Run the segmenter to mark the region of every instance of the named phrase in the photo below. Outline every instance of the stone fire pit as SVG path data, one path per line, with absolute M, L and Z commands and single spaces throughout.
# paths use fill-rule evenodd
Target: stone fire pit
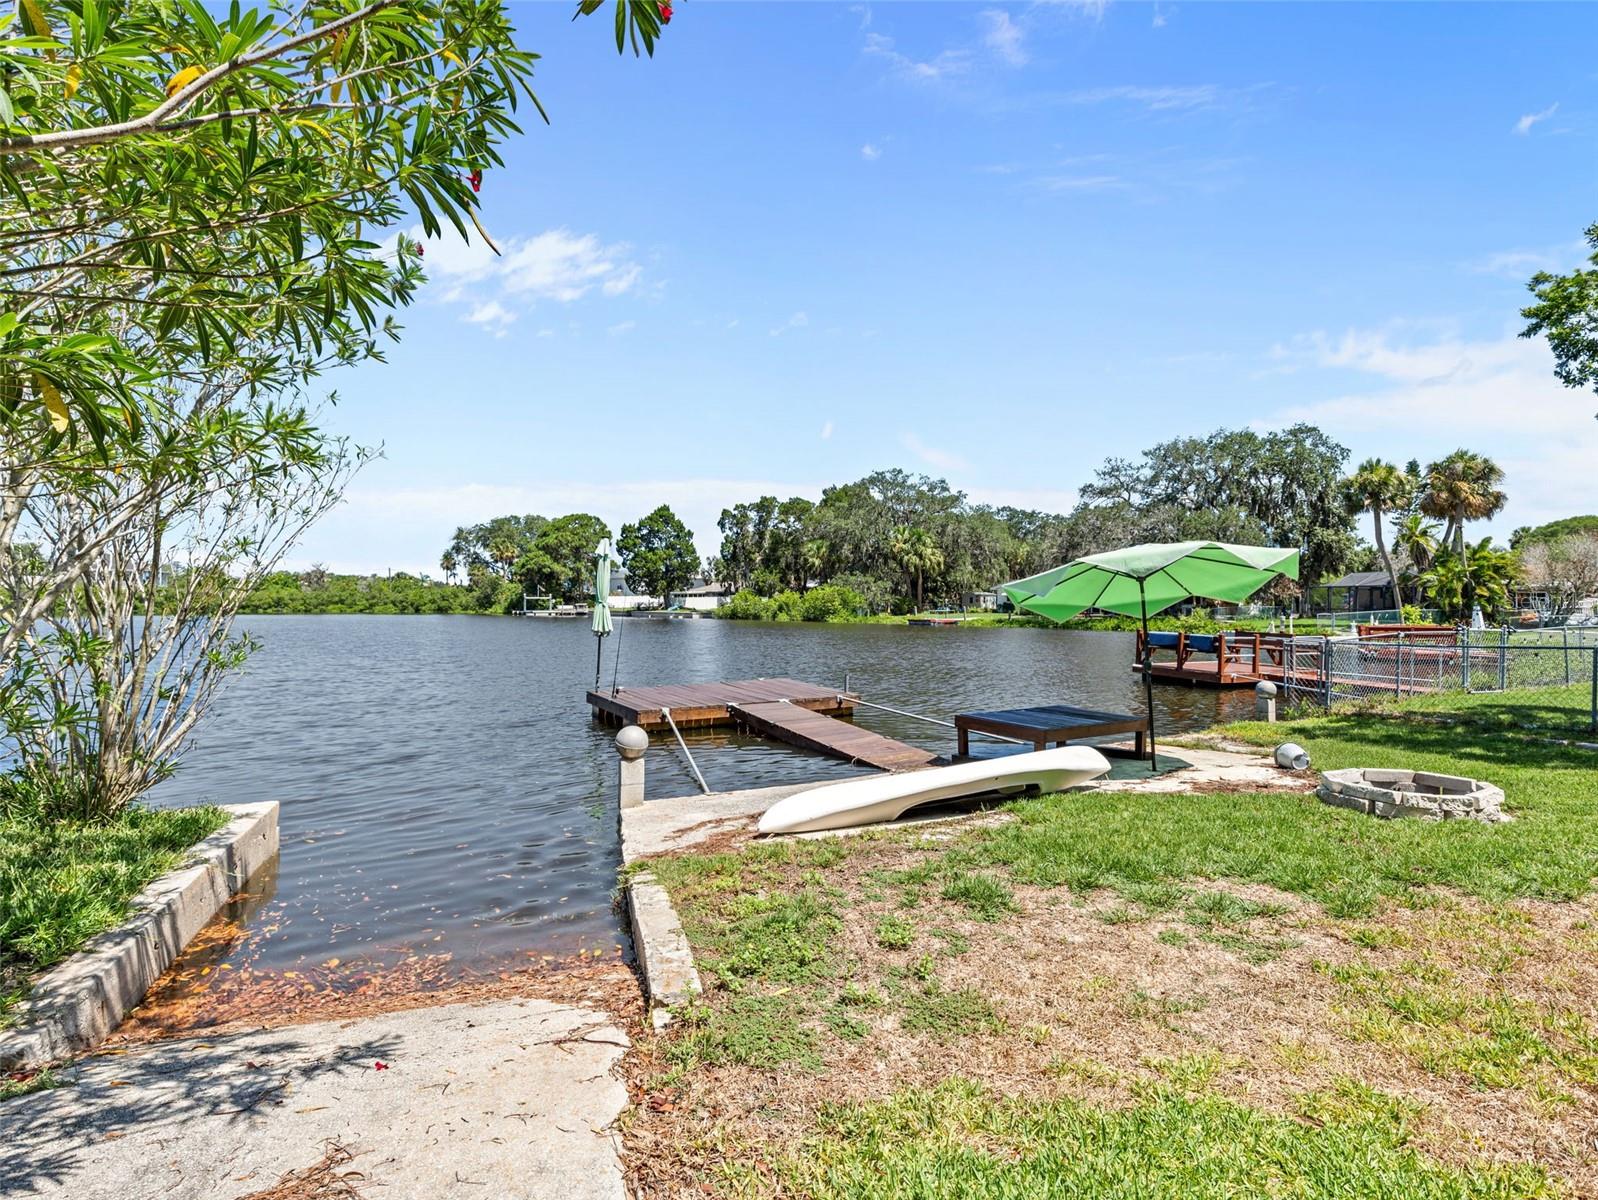
M 1384 818 L 1471 819 L 1492 824 L 1513 819 L 1502 811 L 1504 792 L 1490 783 L 1457 776 L 1394 769 L 1352 768 L 1321 773 L 1317 795 L 1324 802 Z

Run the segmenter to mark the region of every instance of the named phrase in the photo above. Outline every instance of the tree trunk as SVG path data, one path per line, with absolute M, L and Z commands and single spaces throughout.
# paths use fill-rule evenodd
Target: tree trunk
M 1475 585 L 1470 573 L 1464 533 L 1465 514 L 1461 510 L 1452 517 L 1455 529 L 1455 546 L 1462 570 L 1462 606 L 1464 610 L 1464 618 L 1467 622 L 1473 620 L 1475 608 Z
M 1396 604 L 1402 611 L 1404 600 L 1399 579 L 1390 554 L 1386 546 L 1382 526 L 1383 513 L 1381 504 L 1375 502 L 1372 506 L 1375 543 L 1390 579 Z

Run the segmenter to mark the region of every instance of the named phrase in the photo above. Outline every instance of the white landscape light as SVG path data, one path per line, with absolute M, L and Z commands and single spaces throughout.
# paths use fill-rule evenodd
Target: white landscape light
M 1280 767 L 1297 771 L 1306 770 L 1310 764 L 1310 759 L 1306 751 L 1298 744 L 1289 742 L 1279 745 L 1274 752 L 1274 762 Z

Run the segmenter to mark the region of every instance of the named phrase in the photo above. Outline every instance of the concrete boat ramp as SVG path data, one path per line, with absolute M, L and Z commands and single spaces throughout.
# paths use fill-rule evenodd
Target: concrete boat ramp
M 382 1197 L 386 1200 L 447 1200 L 454 1197 L 530 1200 L 625 1200 L 615 1125 L 628 1096 L 615 1070 L 630 1041 L 608 1014 L 541 1000 L 524 999 L 417 1009 L 349 1021 L 317 1023 L 148 1045 L 129 1052 L 91 1057 L 61 1071 L 64 1086 L 0 1104 L 0 1195 L 98 1200 L 237 1200 L 273 1188 L 290 1175 L 300 1182 L 317 1167 L 348 1178 L 352 1190 L 283 1189 L 278 1195 Z

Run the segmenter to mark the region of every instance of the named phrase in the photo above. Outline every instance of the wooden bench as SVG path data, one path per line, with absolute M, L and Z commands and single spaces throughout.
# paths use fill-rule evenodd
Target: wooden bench
M 1150 731 L 1150 717 L 1106 712 L 1063 705 L 1035 707 L 959 714 L 954 718 L 958 742 L 958 754 L 963 758 L 969 756 L 969 736 L 971 732 L 996 734 L 1032 743 L 1036 751 L 1088 738 L 1129 733 L 1135 734 L 1135 757 L 1146 757 L 1146 736 Z

